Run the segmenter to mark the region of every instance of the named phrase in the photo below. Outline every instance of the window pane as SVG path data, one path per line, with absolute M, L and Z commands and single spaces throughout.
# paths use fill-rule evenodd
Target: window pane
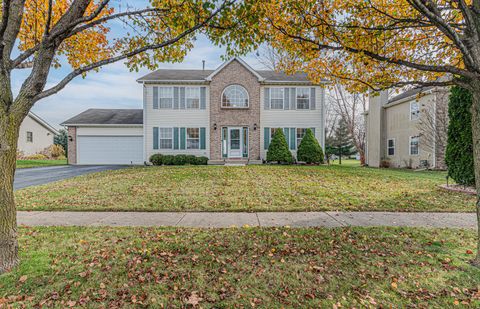
M 270 91 L 270 97 L 271 109 L 283 109 L 284 107 L 284 89 L 282 88 L 271 88 Z
M 173 147 L 173 129 L 171 128 L 160 128 L 159 131 L 159 140 L 160 138 L 159 144 L 159 148 L 162 149 L 172 149 Z
M 199 132 L 199 128 L 187 128 L 187 149 L 199 149 L 200 147 Z
M 189 108 L 198 109 L 200 105 L 200 88 L 198 87 L 187 87 L 186 90 L 186 107 Z
M 246 90 L 242 86 L 236 85 L 233 85 L 226 87 L 222 95 L 222 106 L 225 107 L 234 107 L 243 108 L 248 107 L 248 94 Z
M 310 97 L 310 89 L 308 88 L 298 88 L 296 89 L 297 99 L 297 109 L 309 109 Z
M 297 145 L 298 148 L 298 145 L 300 145 L 300 143 L 304 136 L 306 132 L 306 128 L 298 128 L 296 129 Z
M 159 104 L 159 108 L 173 108 L 173 87 L 159 87 L 158 90 Z

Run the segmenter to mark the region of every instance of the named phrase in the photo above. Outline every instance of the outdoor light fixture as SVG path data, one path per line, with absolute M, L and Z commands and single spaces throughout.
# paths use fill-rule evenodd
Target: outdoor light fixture
M 217 130 L 217 125 L 218 124 L 214 123 L 213 128 L 215 130 Z
M 68 138 L 71 143 L 73 141 L 73 137 L 69 135 Z
M 253 127 L 254 131 L 258 130 L 257 129 L 257 124 L 255 123 Z

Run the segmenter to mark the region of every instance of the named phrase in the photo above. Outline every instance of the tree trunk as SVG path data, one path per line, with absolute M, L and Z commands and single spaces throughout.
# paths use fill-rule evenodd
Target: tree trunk
M 4 110 L 0 110 L 0 202 L 0 274 L 9 271 L 19 264 L 18 253 L 17 230 L 16 217 L 16 210 L 13 191 L 13 183 L 16 164 L 16 157 L 18 133 L 21 120 Z
M 477 222 L 478 232 L 477 243 L 477 252 L 475 260 L 474 259 L 473 264 L 480 267 L 480 80 L 472 81 L 473 85 L 473 89 L 472 93 L 473 97 L 472 112 L 472 124 L 473 146 L 474 159 L 475 175 L 476 182 L 477 200 L 476 204 Z

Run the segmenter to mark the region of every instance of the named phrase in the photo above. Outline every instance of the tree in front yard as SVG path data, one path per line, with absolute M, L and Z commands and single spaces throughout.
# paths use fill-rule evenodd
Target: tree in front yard
M 73 79 L 112 63 L 122 61 L 132 70 L 138 71 L 141 66 L 154 69 L 162 62 L 177 62 L 182 60 L 186 54 L 193 46 L 195 35 L 201 31 L 215 43 L 229 45 L 221 36 L 223 32 L 234 29 L 241 19 L 251 19 L 253 15 L 248 12 L 251 1 L 219 0 L 180 0 L 152 1 L 143 8 L 122 2 L 123 11 L 116 11 L 108 0 L 3 0 L 0 16 L 0 233 L 0 273 L 6 272 L 18 264 L 18 250 L 16 216 L 13 187 L 17 146 L 20 125 L 35 103 L 60 91 Z M 13 92 L 12 72 L 19 69 L 28 69 L 27 76 L 23 82 L 14 82 L 21 85 L 16 96 Z M 62 66 L 68 73 L 55 84 L 46 83 L 51 71 Z M 251 44 L 259 35 L 252 29 L 243 40 L 244 44 Z M 124 24 L 124 31 L 110 32 L 111 25 Z
M 316 163 L 314 164 L 323 164 L 324 160 L 324 154 L 322 148 L 315 137 L 311 129 L 308 128 L 298 147 L 297 154 L 297 160 L 300 161 L 305 162 L 308 164 Z
M 54 144 L 62 146 L 65 152 L 65 155 L 68 155 L 68 134 L 67 130 L 63 129 L 61 129 L 60 131 L 59 129 L 59 134 L 54 136 Z
M 452 87 L 449 102 L 448 112 L 450 120 L 448 126 L 448 135 L 445 160 L 448 167 L 448 173 L 458 184 L 470 186 L 475 184 L 474 161 L 473 152 L 471 122 L 471 114 L 472 96 L 469 91 L 460 87 Z
M 342 156 L 349 156 L 355 154 L 355 147 L 352 141 L 351 135 L 346 122 L 341 118 L 337 126 L 334 131 L 332 138 L 328 139 L 329 155 L 336 155 L 339 159 L 339 164 L 343 163 L 342 162 Z
M 274 133 L 273 137 L 269 145 L 267 153 L 267 162 L 277 162 L 278 164 L 283 163 L 293 163 L 293 157 L 290 151 L 284 134 L 282 129 L 276 129 Z

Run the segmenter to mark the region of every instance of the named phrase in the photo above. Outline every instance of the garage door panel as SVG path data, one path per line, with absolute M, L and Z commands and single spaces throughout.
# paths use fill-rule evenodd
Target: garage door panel
M 139 136 L 77 136 L 77 164 L 143 164 L 143 137 Z

